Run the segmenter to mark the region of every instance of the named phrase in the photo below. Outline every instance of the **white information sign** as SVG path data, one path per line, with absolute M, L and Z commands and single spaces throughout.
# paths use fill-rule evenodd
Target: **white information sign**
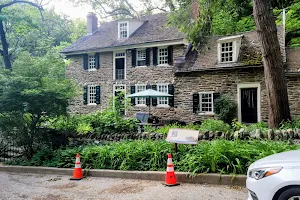
M 183 129 L 170 129 L 168 133 L 168 135 L 166 141 L 168 142 L 182 144 L 196 144 L 198 143 L 198 139 L 199 131 L 195 130 Z

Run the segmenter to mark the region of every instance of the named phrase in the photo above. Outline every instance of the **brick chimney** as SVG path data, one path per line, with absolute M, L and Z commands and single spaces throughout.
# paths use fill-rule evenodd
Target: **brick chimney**
M 91 35 L 96 31 L 98 27 L 97 28 L 98 24 L 98 18 L 96 16 L 93 12 L 89 12 L 87 16 L 87 35 Z

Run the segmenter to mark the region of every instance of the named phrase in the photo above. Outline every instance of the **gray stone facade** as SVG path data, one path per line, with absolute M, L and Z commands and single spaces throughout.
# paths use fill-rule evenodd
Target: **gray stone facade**
M 173 66 L 166 65 L 160 66 L 153 66 L 153 54 L 151 48 L 150 55 L 150 66 L 141 66 L 132 67 L 131 60 L 131 52 L 126 50 L 126 80 L 114 80 L 113 77 L 114 70 L 113 69 L 113 52 L 108 52 L 100 53 L 100 66 L 99 70 L 93 71 L 88 71 L 83 69 L 83 60 L 82 55 L 70 57 L 70 63 L 67 69 L 67 77 L 75 81 L 80 89 L 82 90 L 84 85 L 101 85 L 101 103 L 98 105 L 83 105 L 83 94 L 81 93 L 76 96 L 70 103 L 69 110 L 72 113 L 88 113 L 101 110 L 107 107 L 109 103 L 109 99 L 113 96 L 113 89 L 116 84 L 126 84 L 126 94 L 130 94 L 130 86 L 137 84 L 174 84 L 175 76 L 173 72 Z M 175 109 L 171 107 L 164 108 L 151 107 L 151 112 L 161 117 L 167 117 L 170 119 L 174 117 L 169 112 Z M 186 45 L 177 45 L 173 47 L 173 60 L 182 55 L 186 49 Z M 148 107 L 142 107 L 132 106 L 134 107 L 126 112 L 126 116 L 134 116 L 136 112 L 148 112 Z

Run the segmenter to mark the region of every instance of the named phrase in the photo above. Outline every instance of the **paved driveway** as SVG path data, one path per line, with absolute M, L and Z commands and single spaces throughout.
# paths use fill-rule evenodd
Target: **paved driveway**
M 149 181 L 121 179 L 114 179 L 90 177 L 80 181 L 70 181 L 68 176 L 61 176 L 34 174 L 20 174 L 0 172 L 0 199 L 11 199 L 15 200 L 20 199 L 45 200 L 69 200 L 78 199 L 82 200 L 86 199 L 93 200 L 137 200 L 141 199 L 146 200 L 215 200 L 219 199 L 226 200 L 246 200 L 246 190 L 242 189 L 216 186 L 204 185 L 184 184 L 174 187 L 166 187 L 161 184 L 161 182 L 153 181 Z

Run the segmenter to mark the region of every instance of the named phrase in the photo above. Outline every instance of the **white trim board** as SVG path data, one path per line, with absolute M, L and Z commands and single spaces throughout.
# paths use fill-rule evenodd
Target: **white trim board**
M 259 82 L 254 82 L 256 83 L 242 83 L 237 85 L 237 93 L 238 111 L 238 121 L 241 122 L 241 89 L 250 88 L 257 88 L 257 121 L 260 122 L 261 120 L 261 87 Z

